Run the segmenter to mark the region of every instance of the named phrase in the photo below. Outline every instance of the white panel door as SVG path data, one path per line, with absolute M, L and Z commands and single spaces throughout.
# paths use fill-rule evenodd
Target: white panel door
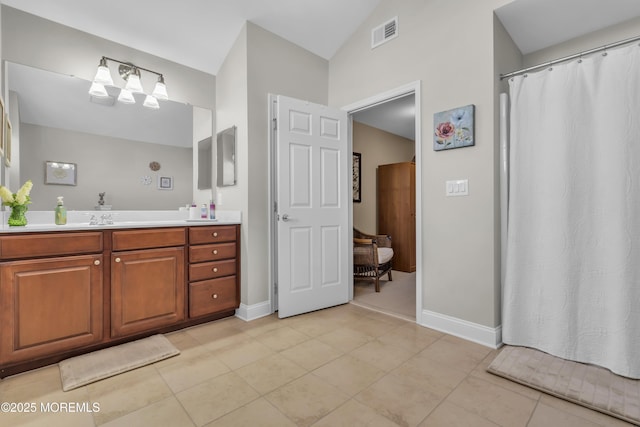
M 348 175 L 350 171 L 348 149 L 347 112 L 278 95 L 276 145 L 277 155 L 277 196 L 278 216 L 277 235 L 278 303 L 279 317 L 287 317 L 348 302 L 348 264 L 351 260 L 348 224 L 348 205 L 351 195 Z

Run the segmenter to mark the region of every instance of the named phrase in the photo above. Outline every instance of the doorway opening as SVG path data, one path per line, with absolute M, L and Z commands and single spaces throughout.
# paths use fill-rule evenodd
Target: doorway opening
M 390 226 L 396 236 L 391 235 L 396 257 L 391 282 L 385 274 L 380 279 L 380 292 L 376 292 L 373 281 L 353 278 L 350 293 L 351 303 L 420 323 L 422 310 L 421 263 L 421 142 L 420 85 L 419 81 L 375 96 L 343 108 L 349 112 L 352 134 L 350 140 L 352 153 L 356 153 L 361 165 L 360 187 L 352 205 L 351 217 L 352 227 L 368 234 L 389 234 Z M 414 208 L 413 216 L 414 226 L 396 228 L 379 222 L 380 210 L 378 197 L 385 197 L 377 179 L 377 170 L 380 165 L 389 165 L 381 169 L 395 169 L 407 167 L 415 167 L 415 180 L 411 189 L 413 200 L 403 204 L 402 213 Z M 382 214 L 386 219 L 382 222 L 388 222 L 389 212 Z M 413 257 L 412 262 L 406 257 Z

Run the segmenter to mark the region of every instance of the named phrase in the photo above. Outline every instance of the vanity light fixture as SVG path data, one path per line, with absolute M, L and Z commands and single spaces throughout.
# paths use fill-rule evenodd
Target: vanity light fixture
M 104 56 L 100 61 L 98 69 L 94 78 L 94 83 L 110 86 L 113 86 L 113 81 L 108 67 L 106 58 Z
M 124 104 L 135 104 L 135 99 L 133 96 L 132 92 L 125 88 L 122 88 L 118 97 L 118 101 L 123 103 Z
M 153 91 L 152 94 L 156 99 L 161 100 L 168 100 L 168 97 L 166 87 L 164 80 L 164 76 L 160 75 Z
M 168 100 L 168 97 L 163 75 L 155 71 L 134 65 L 134 64 L 103 56 L 100 61 L 99 66 L 89 92 L 92 96 L 104 98 L 109 96 L 105 86 L 114 86 L 113 80 L 108 65 L 108 61 L 112 61 L 120 64 L 118 70 L 119 74 L 126 82 L 125 87 L 121 89 L 118 97 L 118 101 L 126 104 L 134 104 L 136 101 L 133 94 L 138 93 L 144 94 L 144 90 L 141 82 L 141 70 L 158 76 L 157 82 L 152 93 L 146 96 L 143 106 L 152 109 L 159 109 L 159 105 L 158 100 Z
M 94 81 L 91 86 L 89 92 L 90 95 L 100 98 L 104 98 L 108 97 L 108 94 L 106 90 L 104 85 L 100 83 L 98 83 Z
M 152 109 L 159 109 L 159 103 L 157 99 L 153 96 L 151 95 L 147 95 L 143 104 L 143 106 Z
M 144 91 L 140 79 L 140 71 L 136 67 L 132 67 L 130 71 L 126 71 L 123 73 L 127 76 L 126 81 L 125 89 L 126 89 L 133 93 L 144 93 Z M 124 67 L 121 64 L 120 68 Z

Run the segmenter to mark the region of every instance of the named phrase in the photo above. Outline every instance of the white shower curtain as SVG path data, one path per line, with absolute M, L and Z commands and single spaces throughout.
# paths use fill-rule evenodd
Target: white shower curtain
M 532 347 L 562 358 L 603 366 L 620 375 L 640 379 L 640 47 L 635 44 L 617 50 L 561 65 L 510 81 L 511 107 L 509 209 L 506 277 L 503 292 L 503 341 L 508 344 Z

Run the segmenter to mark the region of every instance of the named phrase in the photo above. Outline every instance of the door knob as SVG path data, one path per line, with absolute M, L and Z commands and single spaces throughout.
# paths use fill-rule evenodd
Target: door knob
M 94 263 L 94 265 L 100 265 L 100 260 L 95 260 Z
M 289 215 L 287 214 L 283 214 L 282 217 L 282 221 L 287 222 L 290 220 Z
M 116 259 L 115 257 L 115 262 L 119 263 L 120 261 L 121 263 L 121 260 L 118 256 Z

